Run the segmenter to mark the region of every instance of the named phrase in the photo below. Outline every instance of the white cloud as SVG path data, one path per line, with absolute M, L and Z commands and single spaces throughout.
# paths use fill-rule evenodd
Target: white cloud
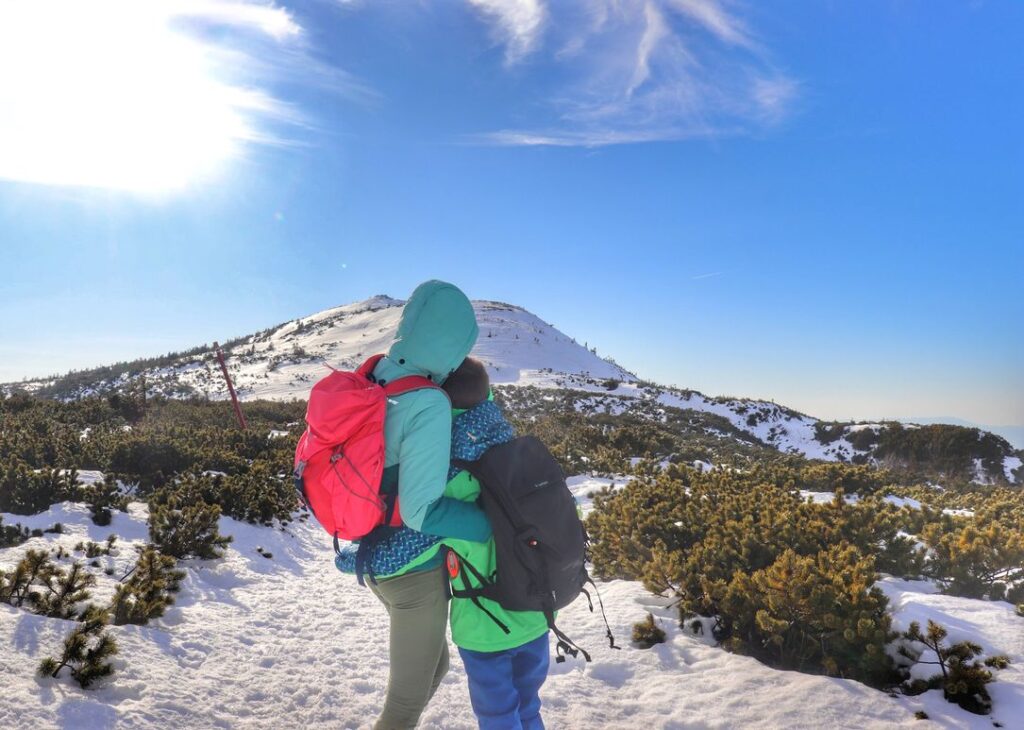
M 28 2 L 0 0 L 0 178 L 48 185 L 83 186 L 155 194 L 177 191 L 220 175 L 228 162 L 245 154 L 254 145 L 289 144 L 289 130 L 304 123 L 302 113 L 273 94 L 269 83 L 290 74 L 296 60 L 303 56 L 303 32 L 289 12 L 269 2 L 234 0 L 32 0 Z
M 506 45 L 506 61 L 512 64 L 522 59 L 534 49 L 541 32 L 545 16 L 544 8 L 540 0 L 468 0 L 469 4 L 479 11 L 486 19 L 495 24 L 495 29 L 499 40 Z
M 559 0 L 542 9 L 545 14 L 545 38 L 552 47 L 549 59 L 565 82 L 554 90 L 546 87 L 541 101 L 549 111 L 549 119 L 533 128 L 507 129 L 476 136 L 474 141 L 504 145 L 594 146 L 741 134 L 781 122 L 790 116 L 800 85 L 780 70 L 748 24 L 723 0 Z M 543 51 L 534 35 L 534 54 Z
M 729 44 L 747 47 L 753 47 L 754 45 L 742 21 L 727 12 L 719 0 L 669 0 L 669 6 L 680 13 L 685 15 L 698 23 L 713 34 L 720 40 Z

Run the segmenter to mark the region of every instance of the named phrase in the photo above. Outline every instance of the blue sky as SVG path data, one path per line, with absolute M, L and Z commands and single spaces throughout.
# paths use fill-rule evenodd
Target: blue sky
M 953 416 L 985 424 L 1024 424 L 1024 86 L 1024 4 L 1017 2 L 734 2 L 723 0 L 517 0 L 308 2 L 67 3 L 43 1 L 0 6 L 0 66 L 23 70 L 0 78 L 0 381 L 175 350 L 251 331 L 380 292 L 403 297 L 423 278 L 454 280 L 472 296 L 519 303 L 644 377 L 708 392 L 769 398 L 825 418 Z

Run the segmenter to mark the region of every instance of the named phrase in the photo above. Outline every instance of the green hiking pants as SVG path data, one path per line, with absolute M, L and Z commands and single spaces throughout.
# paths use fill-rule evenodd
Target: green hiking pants
M 434 569 L 411 573 L 369 584 L 371 589 L 387 610 L 390 620 L 389 652 L 390 672 L 384 707 L 375 725 L 375 730 L 404 730 L 414 728 L 426 706 L 449 668 L 449 656 L 446 633 L 448 614 L 447 578 L 442 565 Z

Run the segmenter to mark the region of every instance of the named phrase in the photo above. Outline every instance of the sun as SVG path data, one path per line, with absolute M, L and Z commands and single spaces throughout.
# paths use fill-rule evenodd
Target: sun
M 300 32 L 285 11 L 271 6 L 237 2 L 70 1 L 36 0 L 0 6 L 0 178 L 49 185 L 82 186 L 153 194 L 172 193 L 216 177 L 250 145 L 274 140 L 269 125 L 285 116 L 285 106 L 259 85 L 253 74 L 253 49 L 262 44 L 283 44 Z

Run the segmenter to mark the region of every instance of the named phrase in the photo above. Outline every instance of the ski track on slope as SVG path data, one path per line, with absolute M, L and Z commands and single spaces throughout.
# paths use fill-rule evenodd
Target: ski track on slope
M 0 728 L 297 728 L 315 725 L 342 728 L 370 728 L 382 702 L 387 673 L 384 611 L 368 591 L 334 569 L 329 542 L 315 525 L 296 521 L 286 532 L 222 519 L 221 531 L 236 538 L 222 560 L 182 562 L 188 574 L 174 608 L 147 627 L 112 627 L 121 649 L 114 678 L 93 691 L 81 691 L 69 678 L 39 680 L 32 673 L 42 657 L 55 653 L 74 623 L 46 618 L 0 604 Z M 991 718 L 967 715 L 932 692 L 920 698 L 894 699 L 856 682 L 773 670 L 750 658 L 730 654 L 712 646 L 711 640 L 679 629 L 674 609 L 633 582 L 611 581 L 600 585 L 608 617 L 622 650 L 609 650 L 599 614 L 589 614 L 582 599 L 561 613 L 560 625 L 595 657 L 591 666 L 578 659 L 554 664 L 542 695 L 548 728 L 884 728 L 915 725 L 913 711 L 924 707 L 941 728 L 990 728 Z M 1009 651 L 1018 663 L 1024 660 L 1024 639 L 1006 642 L 1016 625 L 1006 605 L 924 594 L 929 588 L 894 581 L 884 586 L 893 596 L 898 620 L 935 615 L 954 630 L 973 631 L 987 650 Z M 142 545 L 146 535 L 146 506 L 133 502 L 128 514 L 116 514 L 109 529 L 91 525 L 85 506 L 65 503 L 32 518 L 3 514 L 5 522 L 44 526 L 62 520 L 68 533 L 35 538 L 20 547 L 0 551 L 0 566 L 8 568 L 28 549 L 72 544 L 82 539 L 102 540 L 112 531 L 122 536 L 120 556 L 107 559 L 119 575 L 135 560 L 130 545 Z M 452 669 L 422 718 L 421 728 L 455 730 L 475 728 L 461 663 L 453 650 Z M 1010 668 L 993 687 L 999 719 L 1024 717 L 1024 675 L 1019 668 Z M 631 625 L 651 610 L 669 635 L 667 643 L 645 651 L 629 646 Z M 102 575 L 94 596 L 99 600 L 112 594 L 113 579 Z M 582 477 L 574 483 L 580 493 L 611 483 Z M 258 555 L 257 546 L 274 554 L 271 560 Z

